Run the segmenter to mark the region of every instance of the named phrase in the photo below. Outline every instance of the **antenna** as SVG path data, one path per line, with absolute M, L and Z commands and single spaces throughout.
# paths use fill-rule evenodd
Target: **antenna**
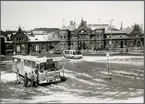
M 64 25 L 64 18 L 63 20 L 63 27 Z

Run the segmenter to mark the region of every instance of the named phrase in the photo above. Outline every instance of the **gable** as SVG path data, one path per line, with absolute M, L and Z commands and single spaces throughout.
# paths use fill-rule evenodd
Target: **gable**
M 79 34 L 85 33 L 86 34 L 91 35 L 91 29 L 90 29 L 85 25 L 87 24 L 82 24 L 77 28 L 76 33 Z
M 28 42 L 28 37 L 22 32 L 17 32 L 14 36 L 12 40 L 15 44 L 16 41 L 16 43 L 23 42 Z

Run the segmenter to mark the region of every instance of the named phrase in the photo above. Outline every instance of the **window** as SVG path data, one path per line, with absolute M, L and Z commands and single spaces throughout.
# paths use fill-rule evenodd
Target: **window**
M 39 51 L 39 45 L 36 45 L 36 51 Z
M 31 61 L 27 61 L 27 66 L 30 67 L 31 67 Z
M 40 64 L 40 70 L 43 70 L 44 69 L 44 65 L 42 64 Z
M 35 62 L 30 62 L 32 63 L 31 67 L 34 68 L 35 68 Z
M 65 54 L 68 54 L 70 52 L 66 51 L 65 50 Z
M 24 65 L 27 66 L 28 66 L 27 60 L 24 60 Z

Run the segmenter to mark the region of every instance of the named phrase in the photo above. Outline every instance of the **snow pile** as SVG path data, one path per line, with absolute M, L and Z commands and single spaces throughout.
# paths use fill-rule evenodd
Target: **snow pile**
M 59 94 L 48 95 L 44 96 L 35 96 L 32 100 L 28 100 L 12 99 L 1 99 L 2 102 L 6 102 L 21 103 L 23 102 L 28 103 L 143 103 L 144 99 L 144 97 L 131 98 L 126 100 L 117 100 L 106 98 L 108 99 L 99 99 L 95 97 L 81 97 L 77 95 L 67 94 L 63 93 L 59 93 Z
M 15 73 L 6 73 L 2 71 L 1 74 L 1 82 L 5 82 L 4 83 L 11 81 L 16 81 L 17 79 L 17 77 Z
M 1 61 L 0 64 L 11 64 L 13 62 L 11 61 Z
M 111 56 L 113 57 L 109 57 L 109 62 L 112 63 L 129 64 L 136 65 L 144 65 L 144 57 L 142 56 Z M 79 61 L 83 61 L 96 62 L 104 63 L 107 63 L 108 61 L 107 57 L 103 56 L 84 56 L 82 60 Z M 138 61 L 132 59 L 134 58 L 139 59 L 141 60 L 136 60 Z

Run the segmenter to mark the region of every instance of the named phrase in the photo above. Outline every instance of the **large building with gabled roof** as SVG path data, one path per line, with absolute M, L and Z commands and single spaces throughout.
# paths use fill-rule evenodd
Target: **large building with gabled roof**
M 138 32 L 133 27 L 129 28 L 125 28 L 117 29 L 109 26 L 109 24 L 87 24 L 87 22 L 82 19 L 79 25 L 77 26 L 76 22 L 70 21 L 69 27 L 64 25 L 60 29 L 56 31 L 52 31 L 48 33 L 44 31 L 36 31 L 36 30 L 32 32 L 25 32 L 19 27 L 18 31 L 16 33 L 13 37 L 12 41 L 13 47 L 13 53 L 16 54 L 29 54 L 37 52 L 39 53 L 44 52 L 48 52 L 52 50 L 61 50 L 61 51 L 69 49 L 76 49 L 85 51 L 92 50 L 111 50 L 128 49 L 134 47 L 136 47 L 136 49 L 143 49 L 144 39 L 143 35 L 138 35 L 134 36 L 133 34 Z

